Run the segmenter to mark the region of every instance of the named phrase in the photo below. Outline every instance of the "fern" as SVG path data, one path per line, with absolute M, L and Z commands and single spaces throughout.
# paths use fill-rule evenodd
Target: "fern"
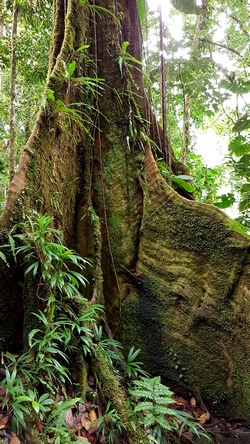
M 47 436 L 52 433 L 54 434 L 54 444 L 78 444 L 82 441 L 76 439 L 73 431 L 68 428 L 65 421 L 66 414 L 67 410 L 78 402 L 81 398 L 76 398 L 56 404 L 54 410 L 50 414 L 47 419 L 44 432 Z
M 174 393 L 165 385 L 161 384 L 160 380 L 160 376 L 156 377 L 150 378 L 143 377 L 139 380 L 134 381 L 134 388 L 129 392 L 138 400 L 142 398 L 144 399 L 153 400 L 155 404 L 159 404 L 164 403 L 164 405 L 173 404 L 173 400 L 172 397 Z
M 157 443 L 165 442 L 163 437 L 162 432 L 168 430 L 172 431 L 179 429 L 180 434 L 183 429 L 186 425 L 191 432 L 196 434 L 199 436 L 201 435 L 209 439 L 207 435 L 203 431 L 202 427 L 195 423 L 191 415 L 188 414 L 169 407 L 176 402 L 172 399 L 173 393 L 167 386 L 161 384 L 160 377 L 149 378 L 143 377 L 139 380 L 134 381 L 134 387 L 129 391 L 135 401 L 134 412 L 138 414 L 145 430 L 152 429 L 152 433 L 153 441 Z

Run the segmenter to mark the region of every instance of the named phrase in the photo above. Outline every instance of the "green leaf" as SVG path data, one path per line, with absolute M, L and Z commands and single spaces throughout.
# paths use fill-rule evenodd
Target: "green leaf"
M 31 398 L 29 396 L 23 395 L 19 395 L 21 396 L 17 396 L 15 399 L 19 402 L 31 402 Z
M 248 118 L 249 116 L 250 115 L 246 114 L 241 117 L 241 118 L 237 120 L 232 129 L 233 132 L 240 132 L 249 128 L 250 128 L 250 119 Z
M 39 261 L 37 261 L 35 262 L 29 266 L 27 270 L 25 270 L 25 274 L 27 274 L 32 270 L 33 270 L 33 274 L 34 278 L 36 276 L 39 265 Z
M 76 68 L 76 61 L 73 60 L 67 67 L 67 71 L 68 71 L 70 77 L 72 77 L 73 74 Z
M 177 176 L 172 176 L 172 180 L 173 182 L 178 184 L 179 185 L 184 189 L 189 192 L 191 192 L 195 191 L 195 187 L 192 185 L 188 183 L 184 180 Z
M 140 20 L 141 24 L 143 24 L 145 17 L 145 8 L 146 10 L 145 0 L 137 0 L 137 4 L 139 15 Z
M 248 153 L 244 155 L 236 162 L 235 167 L 236 172 L 242 176 L 247 177 L 249 177 L 250 175 L 250 154 Z
M 2 259 L 9 268 L 9 265 L 6 259 L 6 257 L 3 252 L 0 251 L 0 259 Z
M 245 136 L 239 135 L 231 141 L 230 142 L 228 148 L 228 149 L 231 154 L 239 155 L 241 156 L 245 154 L 245 152 L 241 153 L 243 154 L 237 154 L 239 153 L 242 146 L 243 145 L 245 144 L 247 140 Z
M 40 409 L 39 403 L 36 401 L 32 401 L 32 406 L 36 413 L 39 413 Z
M 122 56 L 126 55 L 127 53 L 127 49 L 129 45 L 129 42 L 125 41 L 124 41 L 122 45 Z
M 233 194 L 232 193 L 228 193 L 220 196 L 221 200 L 222 201 L 220 201 L 213 203 L 213 205 L 219 208 L 223 209 L 228 208 L 234 204 L 235 200 L 235 198 Z
M 50 102 L 55 102 L 55 98 L 54 93 L 51 89 L 47 89 L 46 93 L 48 100 L 52 101 Z
M 81 45 L 76 51 L 76 52 L 80 52 L 86 49 L 88 49 L 90 45 Z
M 197 4 L 193 1 L 195 0 L 171 0 L 172 5 L 178 10 L 186 14 L 194 14 L 199 15 L 201 11 L 201 7 L 196 5 Z
M 246 183 L 244 183 L 241 188 L 241 193 L 245 193 L 248 192 L 246 193 L 250 192 L 250 183 L 248 182 Z
M 248 197 L 247 197 L 244 199 L 240 201 L 239 206 L 239 211 L 245 211 L 249 209 L 250 207 L 250 196 Z

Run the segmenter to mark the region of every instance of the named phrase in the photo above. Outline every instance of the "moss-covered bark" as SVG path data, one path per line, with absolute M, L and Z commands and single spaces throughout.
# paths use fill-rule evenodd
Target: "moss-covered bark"
M 182 387 L 205 399 L 213 411 L 224 415 L 249 416 L 249 321 L 249 240 L 232 230 L 230 220 L 220 211 L 213 206 L 187 201 L 171 190 L 161 177 L 148 147 L 145 158 L 145 171 L 143 215 L 140 234 L 140 243 L 137 267 L 137 279 L 133 280 L 135 289 L 123 304 L 124 340 L 134 344 L 135 336 L 139 338 L 138 344 L 142 347 L 147 368 L 154 374 L 160 373 L 165 381 L 171 382 L 175 387 Z

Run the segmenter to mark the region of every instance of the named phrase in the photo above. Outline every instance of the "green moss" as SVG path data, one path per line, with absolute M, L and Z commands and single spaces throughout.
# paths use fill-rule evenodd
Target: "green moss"
M 116 378 L 112 372 L 111 372 L 105 359 L 101 353 L 97 351 L 95 358 L 92 359 L 92 367 L 96 375 L 97 380 L 100 382 L 103 392 L 107 398 L 111 400 L 113 408 L 116 409 L 125 427 L 125 432 L 127 436 L 128 442 L 132 444 L 143 444 L 148 442 L 145 434 L 138 424 L 136 428 L 132 427 L 131 423 L 132 419 L 135 423 L 137 422 L 128 405 L 126 402 L 124 394 Z
M 248 393 L 250 354 L 248 335 L 250 323 L 250 303 L 249 296 L 250 276 L 248 264 L 249 240 L 228 228 L 228 218 L 216 208 L 183 199 L 170 189 L 162 180 L 151 162 L 144 187 L 144 201 L 137 269 L 138 279 L 133 282 L 134 288 L 132 296 L 123 301 L 123 343 L 135 344 L 142 349 L 141 359 L 152 374 L 160 374 L 165 382 L 171 385 L 174 390 L 182 390 L 202 397 L 211 410 L 221 415 L 244 416 L 249 419 L 250 400 Z

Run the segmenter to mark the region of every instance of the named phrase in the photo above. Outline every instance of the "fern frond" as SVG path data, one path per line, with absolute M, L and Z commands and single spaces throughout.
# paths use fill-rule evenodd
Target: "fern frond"
M 135 413 L 136 412 L 145 411 L 150 411 L 154 409 L 154 406 L 152 402 L 150 401 L 141 401 L 143 402 L 139 402 L 134 408 Z
M 148 413 L 144 419 L 144 426 L 145 428 L 149 428 L 149 427 L 154 425 L 156 423 L 156 419 L 154 415 L 152 413 Z
M 154 395 L 151 389 L 151 392 L 149 391 L 144 390 L 139 388 L 140 389 L 132 389 L 129 391 L 131 395 L 135 397 L 137 400 L 142 398 L 146 399 L 150 399 L 152 400 L 154 399 Z
M 174 411 L 171 409 L 167 407 L 160 405 L 155 405 L 154 408 L 154 413 L 157 415 L 170 415 L 174 416 Z
M 156 423 L 162 428 L 166 430 L 172 430 L 173 428 L 171 423 L 166 420 L 163 416 L 160 415 L 156 417 Z

